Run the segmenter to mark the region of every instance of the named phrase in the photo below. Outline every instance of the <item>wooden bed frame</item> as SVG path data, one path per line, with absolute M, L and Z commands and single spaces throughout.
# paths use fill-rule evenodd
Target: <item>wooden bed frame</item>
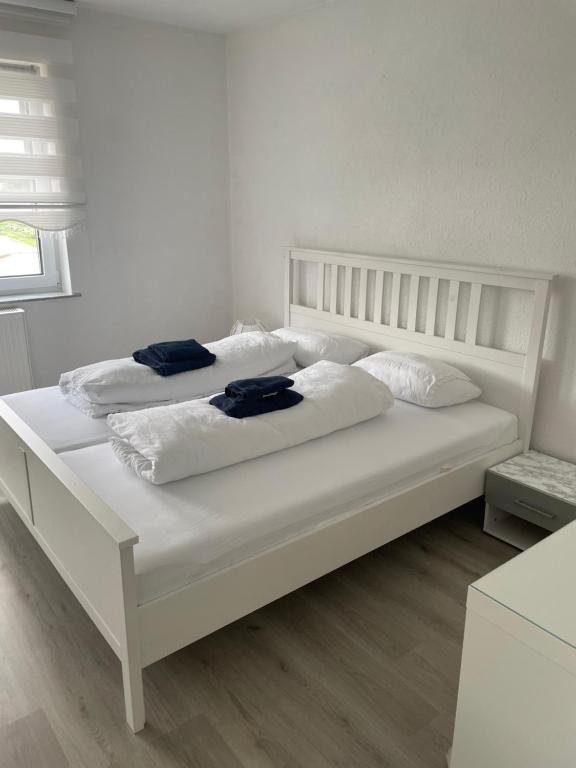
M 330 523 L 308 532 L 145 604 L 137 605 L 133 550 L 139 538 L 5 403 L 0 402 L 0 485 L 16 511 L 121 661 L 127 721 L 135 733 L 145 726 L 142 669 L 210 633 L 482 494 L 485 469 L 522 451 L 529 445 L 548 304 L 550 275 L 323 252 L 291 248 L 285 252 L 285 324 L 336 331 L 368 342 L 373 350 L 394 349 L 416 351 L 445 360 L 470 373 L 484 389 L 483 400 L 518 415 L 521 439 L 366 506 L 353 507 Z M 484 286 L 529 292 L 531 299 L 524 354 L 477 344 Z

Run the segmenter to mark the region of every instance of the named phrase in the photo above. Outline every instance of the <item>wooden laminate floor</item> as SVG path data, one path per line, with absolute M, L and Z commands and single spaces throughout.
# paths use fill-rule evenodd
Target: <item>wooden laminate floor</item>
M 148 668 L 144 673 L 148 724 L 143 734 L 134 737 L 124 724 L 120 664 L 10 507 L 0 506 L 0 768 L 443 768 L 453 726 L 467 585 L 516 554 L 514 550 L 480 532 L 479 505 L 469 505 L 402 538 Z

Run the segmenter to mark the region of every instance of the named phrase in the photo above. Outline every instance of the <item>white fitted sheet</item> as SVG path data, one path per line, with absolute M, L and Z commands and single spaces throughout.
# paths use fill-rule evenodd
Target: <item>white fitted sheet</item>
M 399 401 L 382 416 L 296 447 L 199 476 L 156 487 L 140 479 L 114 456 L 108 443 L 61 454 L 61 458 L 128 523 L 141 539 L 134 549 L 140 605 L 299 534 L 327 523 L 347 511 L 351 503 L 367 504 L 420 480 L 517 439 L 517 419 L 511 414 L 476 401 L 446 408 L 428 409 Z
M 84 414 L 65 399 L 58 386 L 26 391 L 6 396 L 2 398 L 19 417 L 53 450 L 58 453 L 106 442 L 111 437 L 112 432 L 104 419 L 94 419 Z

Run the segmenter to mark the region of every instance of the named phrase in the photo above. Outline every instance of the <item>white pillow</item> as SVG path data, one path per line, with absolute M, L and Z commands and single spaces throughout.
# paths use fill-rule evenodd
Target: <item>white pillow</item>
M 412 353 L 390 352 L 380 352 L 354 363 L 387 384 L 395 398 L 419 405 L 432 408 L 454 405 L 478 398 L 482 392 L 466 375 L 456 368 L 440 361 Z
M 287 341 L 296 342 L 298 346 L 293 356 L 299 366 L 306 367 L 312 365 L 322 360 L 342 364 L 351 364 L 368 354 L 370 348 L 364 343 L 348 337 L 305 328 L 284 327 L 272 332 L 277 336 Z

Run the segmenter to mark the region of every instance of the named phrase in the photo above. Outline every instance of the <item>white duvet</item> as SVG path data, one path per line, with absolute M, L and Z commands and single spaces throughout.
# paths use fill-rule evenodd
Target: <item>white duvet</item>
M 108 417 L 108 423 L 115 434 L 111 441 L 115 455 L 141 478 L 158 485 L 208 472 L 297 445 L 376 417 L 392 406 L 394 399 L 386 385 L 361 369 L 322 361 L 294 375 L 294 389 L 305 397 L 301 403 L 290 409 L 244 419 L 234 419 L 224 414 L 206 400 L 193 401 L 131 413 L 114 414 Z
M 272 334 L 263 332 L 251 332 L 232 336 L 204 345 L 217 356 L 215 363 L 208 367 L 167 377 L 162 377 L 146 366 L 135 362 L 132 358 L 111 360 L 85 366 L 63 374 L 59 383 L 62 393 L 71 403 L 89 416 L 100 417 L 112 413 L 137 410 L 202 397 L 222 391 L 231 380 L 254 377 L 278 371 L 284 372 L 294 367 L 293 355 L 296 349 L 296 343 L 278 338 Z

